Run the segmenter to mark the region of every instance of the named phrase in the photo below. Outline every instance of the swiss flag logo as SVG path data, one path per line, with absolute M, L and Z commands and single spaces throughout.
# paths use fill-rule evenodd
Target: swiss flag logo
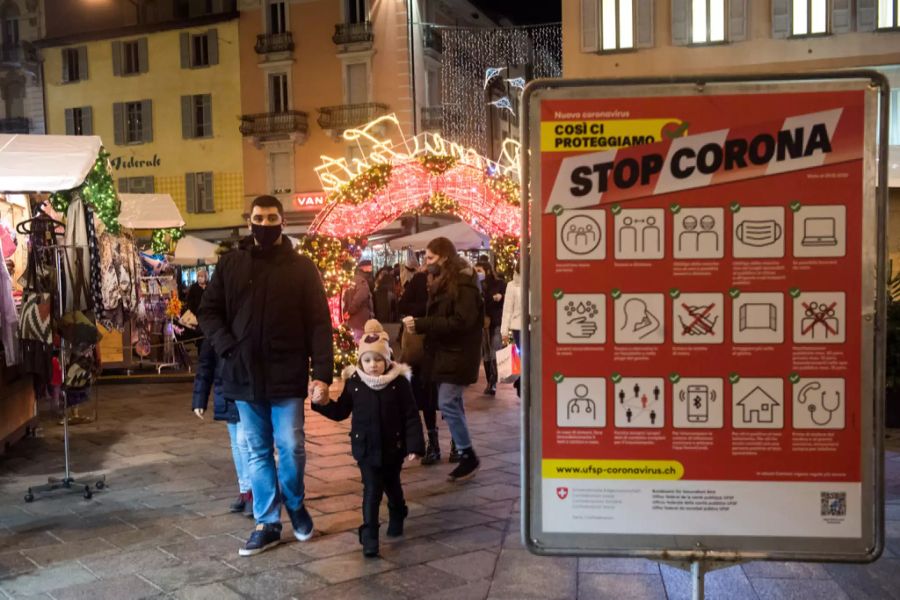
M 557 496 L 562 500 L 566 499 L 569 493 L 569 491 L 567 487 L 558 487 L 556 490 Z

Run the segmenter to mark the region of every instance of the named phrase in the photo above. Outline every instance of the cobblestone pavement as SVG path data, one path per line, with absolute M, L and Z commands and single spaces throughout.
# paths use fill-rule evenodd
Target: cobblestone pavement
M 495 400 L 478 395 L 474 385 L 467 396 L 468 416 L 483 467 L 473 481 L 459 485 L 444 482 L 449 465 L 404 468 L 403 479 L 411 510 L 404 539 L 382 542 L 382 558 L 363 559 L 356 537 L 361 493 L 360 475 L 348 451 L 348 423 L 335 424 L 307 410 L 307 501 L 318 535 L 307 543 L 289 543 L 254 558 L 240 558 L 236 551 L 252 527 L 251 521 L 228 513 L 227 506 L 237 493 L 224 424 L 198 420 L 189 412 L 190 384 L 106 386 L 100 388 L 100 418 L 97 423 L 73 427 L 71 446 L 75 474 L 106 473 L 109 487 L 87 502 L 77 495 L 52 495 L 27 505 L 21 500 L 25 489 L 63 471 L 61 428 L 48 422 L 38 438 L 22 441 L 0 460 L 0 598 L 111 599 L 163 598 L 228 600 L 237 598 L 380 599 L 426 598 L 434 600 L 557 598 L 661 599 L 690 597 L 689 577 L 680 570 L 642 559 L 537 558 L 522 548 L 519 535 L 519 404 L 510 386 L 503 386 Z M 730 599 L 835 599 L 900 598 L 900 454 L 889 452 L 887 460 L 887 544 L 883 557 L 871 565 L 788 563 L 751 563 L 717 571 L 707 577 L 707 597 Z M 450 439 L 442 428 L 445 460 Z

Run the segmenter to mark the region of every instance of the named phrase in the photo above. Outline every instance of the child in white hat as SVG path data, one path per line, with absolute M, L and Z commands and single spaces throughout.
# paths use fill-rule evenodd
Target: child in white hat
M 377 320 L 372 319 L 366 323 L 358 348 L 359 361 L 357 367 L 348 367 L 343 374 L 345 384 L 343 392 L 336 402 L 330 403 L 324 398 L 325 404 L 312 404 L 313 409 L 333 420 L 342 421 L 352 414 L 350 438 L 352 453 L 359 466 L 364 487 L 362 512 L 363 522 L 359 529 L 359 539 L 366 557 L 377 557 L 379 541 L 379 511 L 383 493 L 388 497 L 389 519 L 387 535 L 393 537 L 402 535 L 404 520 L 408 513 L 400 478 L 403 459 L 425 454 L 425 444 L 419 415 L 410 384 L 411 368 L 407 365 L 393 362 L 388 335 Z

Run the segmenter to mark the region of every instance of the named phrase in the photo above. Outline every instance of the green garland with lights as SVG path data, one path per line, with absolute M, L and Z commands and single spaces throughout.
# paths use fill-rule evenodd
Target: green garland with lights
M 499 236 L 491 239 L 491 250 L 495 257 L 495 268 L 498 274 L 506 280 L 511 280 L 515 273 L 515 267 L 518 261 L 519 251 L 519 238 L 508 236 Z
M 389 183 L 392 168 L 390 164 L 376 164 L 354 178 L 329 196 L 328 202 L 343 204 L 359 205 L 369 200 Z
M 365 240 L 357 238 L 338 238 L 321 235 L 307 235 L 300 240 L 299 251 L 310 258 L 317 266 L 323 278 L 327 296 L 331 297 L 342 292 L 340 291 L 353 280 L 356 263 L 365 245 Z
M 427 171 L 433 175 L 440 175 L 451 169 L 458 163 L 458 158 L 447 155 L 424 154 L 418 157 L 418 160 Z
M 77 188 L 58 192 L 51 194 L 50 199 L 51 204 L 56 211 L 62 214 L 66 213 L 69 205 L 76 194 L 80 195 L 84 202 L 93 209 L 94 213 L 104 224 L 110 233 L 117 234 L 121 228 L 118 219 L 121 208 L 121 204 L 118 198 L 112 176 L 109 169 L 109 153 L 102 147 L 92 168 L 87 175 L 82 185 Z
M 338 327 L 333 327 L 333 338 L 334 360 L 335 374 L 340 375 L 346 366 L 356 365 L 358 360 L 357 353 L 357 347 L 350 329 L 344 323 Z
M 442 191 L 437 191 L 432 194 L 428 201 L 420 206 L 417 211 L 419 215 L 442 214 L 455 214 L 459 207 L 459 202 L 455 200 Z
M 151 237 L 151 249 L 154 254 L 162 254 L 172 251 L 172 245 L 183 237 L 184 233 L 182 228 L 177 227 L 175 228 L 165 228 L 153 230 Z
M 486 175 L 485 180 L 487 187 L 499 195 L 508 204 L 514 206 L 520 206 L 520 197 L 521 189 L 519 183 L 506 175 Z

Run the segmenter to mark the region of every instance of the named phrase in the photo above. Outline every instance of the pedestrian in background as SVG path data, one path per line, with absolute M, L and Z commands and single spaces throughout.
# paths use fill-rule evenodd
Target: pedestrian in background
M 501 346 L 501 337 L 500 333 L 502 320 L 503 306 L 507 285 L 505 281 L 497 276 L 493 267 L 486 257 L 481 257 L 474 267 L 481 286 L 485 309 L 485 314 L 482 347 L 482 357 L 487 383 L 484 393 L 493 397 L 496 393 L 496 387 L 498 379 L 496 352 Z
M 354 279 L 345 291 L 343 297 L 343 304 L 347 324 L 353 334 L 354 342 L 358 343 L 362 335 L 365 323 L 373 317 L 374 309 L 373 300 L 366 273 L 360 263 L 356 270 Z
M 522 291 L 520 266 L 517 261 L 513 278 L 507 286 L 503 306 L 503 310 L 500 330 L 503 344 L 508 345 L 513 342 L 521 352 L 521 331 L 523 327 L 521 304 L 521 297 Z M 521 396 L 521 379 L 516 379 L 514 385 L 518 395 Z
M 438 405 L 450 431 L 453 442 L 460 453 L 460 462 L 447 478 L 452 482 L 471 478 L 481 465 L 474 450 L 466 421 L 463 397 L 465 387 L 477 381 L 484 314 L 483 301 L 472 266 L 457 254 L 454 244 L 444 236 L 429 242 L 425 254 L 427 268 L 433 278 L 430 288 L 426 317 L 405 317 L 404 322 L 407 332 L 424 334 L 425 363 L 424 368 L 426 378 L 438 385 Z

